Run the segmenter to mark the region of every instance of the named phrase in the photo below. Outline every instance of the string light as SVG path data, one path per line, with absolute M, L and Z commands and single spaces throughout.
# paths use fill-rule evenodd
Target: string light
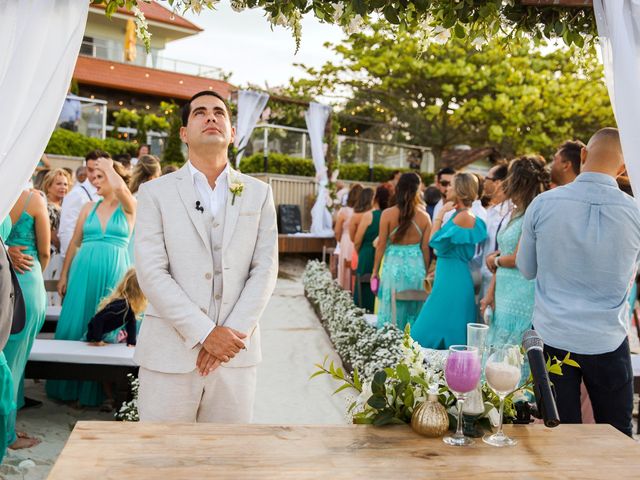
M 123 101 L 119 101 L 118 103 L 121 107 L 123 105 Z
M 115 66 L 114 65 L 110 65 L 110 70 L 114 70 L 115 68 Z
M 148 78 L 149 78 L 150 74 L 149 76 L 149 73 L 145 73 L 145 77 Z
M 150 105 L 146 105 L 145 108 L 147 110 L 151 109 L 150 108 Z
M 182 85 L 184 83 L 183 80 L 180 80 L 179 83 L 180 84 Z

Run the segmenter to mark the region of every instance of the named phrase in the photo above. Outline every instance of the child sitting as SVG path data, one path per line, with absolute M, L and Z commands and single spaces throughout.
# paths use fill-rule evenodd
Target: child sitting
M 137 323 L 138 317 L 142 315 L 147 305 L 147 300 L 141 290 L 137 280 L 135 269 L 131 268 L 124 276 L 113 292 L 100 303 L 98 311 L 89 323 L 85 339 L 93 345 L 100 346 L 109 343 L 122 343 L 126 340 L 128 346 L 136 346 Z

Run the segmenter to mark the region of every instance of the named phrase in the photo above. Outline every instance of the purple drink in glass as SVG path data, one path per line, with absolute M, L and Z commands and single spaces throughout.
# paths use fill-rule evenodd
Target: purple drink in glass
M 454 351 L 449 352 L 445 368 L 445 376 L 447 384 L 452 391 L 458 393 L 467 393 L 475 389 L 481 376 L 481 364 L 476 350 Z

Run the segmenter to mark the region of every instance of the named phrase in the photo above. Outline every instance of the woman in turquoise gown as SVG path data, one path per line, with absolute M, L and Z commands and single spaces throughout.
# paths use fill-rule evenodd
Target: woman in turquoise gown
M 25 367 L 36 336 L 44 324 L 47 303 L 43 275 L 43 271 L 46 267 L 50 257 L 50 226 L 46 201 L 40 194 L 33 191 L 23 191 L 10 214 L 13 225 L 6 241 L 7 246 L 27 247 L 21 252 L 34 258 L 30 270 L 16 271 L 25 304 L 25 326 L 19 333 L 11 334 L 3 351 L 12 374 L 15 407 L 9 415 L 7 431 L 10 445 L 17 440 L 15 426 L 17 412 L 24 404 L 23 388 Z M 22 438 L 28 442 L 35 439 Z
M 379 305 L 377 317 L 379 328 L 393 321 L 391 304 L 392 290 L 400 291 L 407 290 L 423 290 L 429 256 L 428 241 L 431 225 L 429 217 L 425 210 L 419 190 L 421 179 L 416 173 L 406 173 L 401 176 L 396 189 L 396 204 L 382 212 L 372 278 L 379 278 Z M 412 325 L 420 310 L 422 302 L 414 301 L 398 301 L 396 311 L 396 324 L 399 329 L 404 329 L 407 324 Z M 384 261 L 381 274 L 380 267 L 384 255 Z
M 466 325 L 475 321 L 477 313 L 474 295 L 474 287 L 469 264 L 475 253 L 477 244 L 484 241 L 487 235 L 485 222 L 471 214 L 470 208 L 478 193 L 478 182 L 476 176 L 466 173 L 459 173 L 454 176 L 453 187 L 447 194 L 447 202 L 434 220 L 434 225 L 430 245 L 434 249 L 437 259 L 433 289 L 424 305 L 410 334 L 422 347 L 436 349 L 448 349 L 451 345 L 466 344 Z M 446 224 L 441 228 L 443 216 L 455 208 L 456 212 Z
M 65 260 L 57 290 L 63 298 L 62 308 L 55 334 L 55 340 L 81 340 L 91 318 L 95 315 L 100 301 L 111 293 L 129 268 L 130 262 L 128 248 L 130 233 L 135 217 L 135 201 L 126 184 L 126 172 L 120 164 L 114 164 L 111 159 L 99 158 L 96 179 L 97 193 L 104 198 L 96 203 L 88 203 L 82 208 Z M 49 397 L 63 401 L 78 401 L 79 405 L 98 406 L 104 399 L 101 382 L 52 380 L 47 382 L 46 390 Z
M 522 229 L 524 215 L 529 205 L 536 196 L 548 189 L 550 179 L 542 157 L 534 156 L 523 156 L 512 161 L 504 185 L 504 193 L 514 204 L 514 212 L 508 225 L 502 228 L 497 237 L 498 243 L 498 252 L 488 255 L 486 260 L 488 268 L 495 273 L 486 295 L 481 304 L 482 313 L 490 304 L 494 311 L 486 344 L 500 346 L 505 344 L 520 345 L 525 330 L 531 329 L 534 306 L 535 281 L 525 279 L 516 266 L 516 256 Z
M 3 350 L 0 354 L 0 463 L 1 463 L 7 448 L 15 439 L 15 432 L 9 432 L 10 425 L 9 418 L 12 412 L 16 407 L 14 399 L 14 391 L 11 371 L 8 365 Z M 0 225 L 0 237 L 4 243 L 8 237 L 12 226 L 11 219 L 8 215 Z

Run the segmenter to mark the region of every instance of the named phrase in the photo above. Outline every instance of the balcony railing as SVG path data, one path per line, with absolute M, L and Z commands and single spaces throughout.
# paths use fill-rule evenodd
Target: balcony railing
M 97 58 L 167 71 L 214 79 L 223 79 L 224 73 L 222 69 L 215 67 L 181 60 L 168 58 L 160 55 L 161 50 L 154 48 L 148 54 L 142 45 L 136 45 L 136 56 L 134 61 L 126 61 L 124 51 L 124 43 L 119 41 L 108 39 L 99 39 L 95 38 L 91 40 L 84 39 L 82 43 L 80 54 Z

